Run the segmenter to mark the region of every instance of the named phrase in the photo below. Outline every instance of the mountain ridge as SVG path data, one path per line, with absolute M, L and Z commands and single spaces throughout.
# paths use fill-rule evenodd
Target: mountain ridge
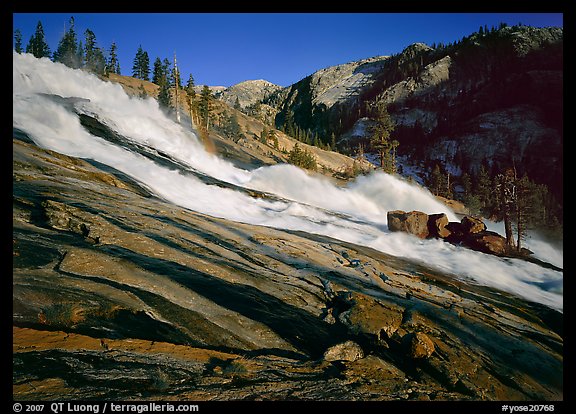
M 399 143 L 398 154 L 404 156 L 426 173 L 421 179 L 428 180 L 434 164 L 439 164 L 442 170 L 453 175 L 454 183 L 458 185 L 462 174 L 477 175 L 481 167 L 495 174 L 514 165 L 519 176 L 526 174 L 537 183 L 545 185 L 558 201 L 559 212 L 563 203 L 562 169 L 563 99 L 563 28 L 553 27 L 539 28 L 517 25 L 473 33 L 452 44 L 428 46 L 422 43 L 411 44 L 394 56 L 369 58 L 321 69 L 263 99 L 260 103 L 267 105 L 269 123 L 274 113 L 274 126 L 295 136 L 299 130 L 310 136 L 318 136 L 321 145 L 335 140 L 339 151 L 352 156 L 357 155 L 359 145 L 363 145 L 365 153 L 370 151 L 368 133 L 371 122 L 369 107 L 378 102 L 386 103 L 396 126 L 393 136 Z

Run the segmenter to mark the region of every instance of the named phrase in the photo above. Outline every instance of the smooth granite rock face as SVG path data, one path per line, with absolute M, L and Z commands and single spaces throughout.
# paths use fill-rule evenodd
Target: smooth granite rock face
M 471 284 L 407 260 L 325 237 L 243 224 L 199 214 L 162 201 L 118 172 L 13 140 L 13 396 L 15 400 L 155 399 L 171 400 L 563 400 L 563 314 L 493 289 Z

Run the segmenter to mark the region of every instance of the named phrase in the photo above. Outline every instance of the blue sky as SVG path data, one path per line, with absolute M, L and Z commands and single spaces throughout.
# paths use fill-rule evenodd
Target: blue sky
M 52 53 L 56 48 L 70 17 L 74 16 L 76 33 L 83 41 L 85 29 L 91 29 L 95 34 L 98 45 L 108 51 L 112 42 L 117 43 L 122 75 L 130 76 L 134 58 L 139 45 L 149 54 L 151 66 L 156 57 L 172 59 L 175 52 L 184 83 L 191 72 L 197 85 L 230 86 L 245 80 L 263 79 L 282 86 L 288 86 L 322 68 L 370 57 L 398 53 L 413 42 L 434 43 L 456 41 L 486 25 L 490 28 L 502 22 L 512 25 L 520 23 L 538 27 L 556 26 L 563 27 L 563 13 L 74 13 L 13 13 L 13 28 L 22 31 L 24 49 L 40 20 Z

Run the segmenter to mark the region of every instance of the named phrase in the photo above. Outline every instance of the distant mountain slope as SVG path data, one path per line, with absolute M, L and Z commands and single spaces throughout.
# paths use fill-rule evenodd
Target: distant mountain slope
M 260 79 L 258 80 L 248 80 L 237 84 L 223 90 L 217 97 L 228 104 L 228 105 L 233 106 L 238 102 L 241 108 L 245 108 L 251 105 L 253 105 L 264 100 L 273 93 L 283 88 L 265 80 Z
M 562 200 L 563 68 L 563 28 L 537 28 L 526 26 L 507 26 L 471 34 L 454 43 L 429 46 L 419 43 L 408 46 L 401 53 L 388 57 L 376 57 L 320 70 L 271 96 L 265 102 L 278 110 L 275 120 L 277 129 L 298 129 L 316 134 L 326 144 L 335 134 L 339 150 L 353 154 L 362 140 L 366 145 L 371 105 L 379 101 L 385 101 L 396 123 L 394 138 L 400 142 L 398 153 L 411 156 L 414 162 L 431 166 L 438 162 L 449 171 L 475 173 L 482 164 L 495 171 L 515 164 L 519 175 L 526 173 L 533 179 L 548 186 L 558 198 Z
M 220 99 L 213 100 L 211 112 L 212 125 L 209 138 L 210 150 L 218 152 L 221 156 L 234 163 L 241 168 L 251 169 L 266 165 L 272 165 L 281 162 L 287 162 L 289 153 L 296 143 L 304 150 L 309 151 L 316 159 L 319 173 L 329 176 L 345 177 L 348 171 L 352 170 L 354 166 L 368 170 L 373 167 L 366 161 L 357 162 L 352 158 L 340 153 L 329 151 L 299 142 L 282 131 L 273 130 L 278 142 L 278 147 L 273 147 L 272 142 L 262 143 L 260 137 L 263 130 L 275 129 L 256 117 L 249 116 L 235 109 L 226 102 L 226 98 L 235 100 L 236 94 L 243 93 L 244 101 L 254 100 L 256 95 L 265 94 L 269 91 L 278 91 L 280 87 L 266 81 L 248 81 L 227 89 L 227 94 L 219 95 Z M 110 74 L 108 79 L 121 85 L 128 94 L 137 96 L 142 94 L 143 89 L 147 95 L 156 98 L 160 87 L 150 82 L 141 80 L 132 77 Z M 225 135 L 226 124 L 230 117 L 234 117 L 244 135 L 238 139 L 231 139 Z M 183 125 L 190 125 L 190 120 L 188 116 L 189 109 L 186 102 L 183 100 L 179 102 Z M 218 91 L 221 87 L 210 89 Z

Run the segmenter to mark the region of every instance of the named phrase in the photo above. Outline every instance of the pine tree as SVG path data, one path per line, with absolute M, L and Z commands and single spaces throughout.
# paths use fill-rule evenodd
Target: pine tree
M 170 91 L 168 82 L 166 78 L 165 78 L 160 81 L 158 98 L 157 98 L 159 103 L 163 108 L 170 109 L 172 108 L 172 101 L 170 95 Z
M 507 245 L 510 249 L 515 248 L 514 236 L 512 226 L 514 210 L 517 202 L 516 194 L 516 179 L 514 170 L 512 168 L 508 168 L 504 173 L 497 174 L 495 178 L 495 202 L 496 211 L 504 222 L 506 242 Z
M 171 71 L 171 63 L 168 58 L 164 58 L 162 62 L 162 69 L 165 77 L 168 79 L 170 71 Z
M 478 196 L 474 192 L 472 179 L 469 174 L 465 172 L 461 177 L 461 185 L 463 189 L 462 200 L 465 205 L 472 214 L 480 214 L 481 204 Z
M 210 105 L 212 98 L 212 94 L 208 86 L 204 85 L 202 89 L 200 97 L 199 108 L 200 116 L 202 120 L 204 125 L 208 126 L 209 124 Z
M 190 74 L 188 79 L 187 82 L 186 86 L 187 90 L 193 91 L 194 89 L 195 83 L 194 78 L 192 74 Z
M 194 89 L 194 77 L 190 73 L 185 90 L 186 94 L 185 95 L 186 102 L 188 106 L 190 115 L 192 128 L 195 128 L 195 124 L 198 124 L 197 116 L 198 110 L 198 106 L 196 100 L 196 93 Z
M 395 151 L 398 145 L 398 141 L 391 141 L 390 136 L 395 128 L 394 122 L 388 112 L 385 104 L 379 103 L 376 107 L 374 119 L 376 123 L 371 132 L 370 144 L 373 150 L 378 153 L 380 161 L 380 167 L 386 172 L 390 174 L 396 173 Z
M 106 69 L 106 63 L 103 51 L 97 46 L 95 34 L 89 29 L 86 29 L 85 34 L 85 44 L 84 48 L 85 52 L 85 64 L 86 68 L 90 71 L 101 75 L 105 73 Z
M 478 197 L 481 204 L 482 208 L 486 209 L 493 205 L 493 186 L 491 177 L 484 165 L 482 164 L 479 169 L 476 180 L 475 184 L 475 188 L 474 192 Z
M 81 55 L 78 52 L 82 45 L 78 43 L 77 37 L 74 26 L 74 19 L 72 16 L 69 22 L 70 26 L 67 32 L 65 33 L 60 41 L 56 51 L 53 53 L 53 61 L 62 63 L 67 66 L 76 69 L 81 67 L 82 63 Z
M 114 41 L 111 45 L 109 53 L 109 58 L 107 64 L 106 71 L 109 73 L 114 73 L 119 75 L 121 74 L 119 62 L 117 54 L 117 46 L 115 42 Z
M 96 65 L 96 59 L 95 52 L 97 48 L 96 43 L 96 37 L 93 31 L 89 29 L 85 29 L 85 44 L 84 46 L 86 67 L 91 71 Z
M 133 62 L 132 73 L 133 77 L 143 80 L 149 81 L 150 65 L 148 53 L 142 49 L 142 46 L 140 45 L 137 51 Z
M 331 133 L 331 137 L 330 146 L 332 151 L 337 151 L 337 147 L 335 133 L 333 132 Z
M 429 186 L 431 190 L 434 195 L 438 196 L 441 194 L 441 190 L 443 186 L 443 175 L 440 168 L 439 164 L 436 163 L 433 169 L 429 180 L 430 182 Z
M 19 29 L 15 29 L 14 34 L 14 50 L 17 51 L 15 52 L 20 54 L 23 52 L 22 45 L 22 35 L 20 30 Z
M 39 58 L 46 57 L 50 57 L 50 50 L 48 45 L 46 42 L 43 27 L 41 21 L 38 21 L 35 33 L 31 37 L 29 42 L 26 48 L 26 53 L 30 53 Z M 15 32 L 15 37 L 17 41 L 17 51 L 18 53 L 21 53 L 22 49 L 21 38 L 21 33 L 18 46 L 18 40 Z M 18 49 L 20 49 L 20 52 L 18 52 Z
M 162 62 L 159 57 L 156 57 L 153 66 L 152 79 L 152 83 L 158 85 L 165 80 L 166 76 L 162 63 Z
M 227 118 L 225 128 L 224 128 L 228 136 L 236 143 L 240 138 L 243 138 L 243 134 L 236 115 L 237 114 L 233 113 Z
M 148 54 L 145 50 L 142 55 L 141 69 L 142 79 L 146 81 L 150 80 L 149 76 L 150 74 L 150 62 Z
M 315 158 L 313 154 L 306 149 L 302 151 L 297 142 L 293 148 L 288 154 L 288 162 L 299 167 L 315 171 L 317 170 L 317 163 Z
M 517 236 L 517 242 L 516 247 L 519 252 L 522 248 L 522 241 L 527 237 L 527 231 L 539 225 L 547 226 L 546 201 L 548 190 L 546 186 L 537 184 L 529 179 L 526 174 L 520 179 L 516 180 L 516 189 L 515 224 Z

